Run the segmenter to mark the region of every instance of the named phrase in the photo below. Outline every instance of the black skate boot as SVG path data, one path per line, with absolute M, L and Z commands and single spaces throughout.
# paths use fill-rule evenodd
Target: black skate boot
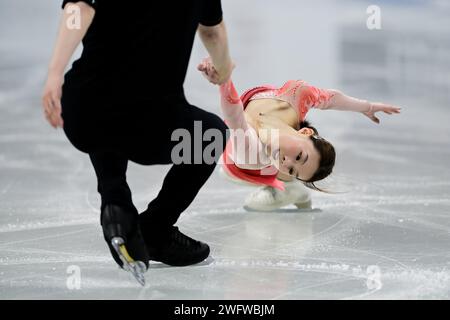
M 158 261 L 173 266 L 187 266 L 201 262 L 209 256 L 210 250 L 209 246 L 205 243 L 193 239 L 185 235 L 179 231 L 178 227 L 171 227 L 165 234 L 152 232 L 150 226 L 141 220 L 141 228 L 144 239 L 145 240 L 150 260 Z
M 101 222 L 104 237 L 108 245 L 114 259 L 120 267 L 127 271 L 131 272 L 138 282 L 144 286 L 145 282 L 144 274 L 148 267 L 149 258 L 145 243 L 140 230 L 137 213 L 114 204 L 106 204 L 102 210 L 101 215 Z

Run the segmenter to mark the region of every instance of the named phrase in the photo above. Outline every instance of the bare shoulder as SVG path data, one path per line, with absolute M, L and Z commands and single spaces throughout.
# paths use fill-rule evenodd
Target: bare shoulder
M 280 100 L 274 99 L 256 99 L 249 102 L 245 110 L 244 114 L 248 115 L 251 118 L 255 119 L 259 119 L 261 114 L 265 115 L 269 115 L 275 117 L 284 122 L 290 126 L 295 127 L 298 125 L 298 116 L 296 112 L 292 106 L 288 102 Z
M 254 113 L 256 114 L 262 112 L 267 112 L 269 111 L 282 109 L 289 108 L 289 103 L 286 102 L 281 100 L 268 98 L 263 98 L 265 99 L 257 99 L 249 101 L 245 109 L 245 112 L 250 114 Z

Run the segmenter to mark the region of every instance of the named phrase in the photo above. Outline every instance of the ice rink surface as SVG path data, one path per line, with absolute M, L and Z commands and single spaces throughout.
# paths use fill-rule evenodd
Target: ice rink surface
M 94 172 L 86 155 L 73 148 L 60 129 L 56 131 L 46 123 L 41 110 L 40 99 L 57 27 L 60 3 L 56 1 L 2 0 L 0 8 L 0 299 L 417 299 L 450 299 L 450 141 L 449 110 L 450 38 L 444 31 L 450 29 L 447 20 L 450 9 L 415 1 L 413 6 L 402 0 L 396 7 L 381 1 L 382 30 L 367 30 L 366 23 L 368 2 L 316 1 L 251 1 L 225 0 L 223 5 L 233 56 L 237 65 L 234 78 L 239 91 L 264 83 L 281 85 L 288 79 L 304 79 L 317 86 L 335 88 L 358 97 L 401 105 L 403 114 L 396 116 L 380 115 L 381 125 L 376 125 L 361 115 L 330 111 L 311 111 L 308 116 L 323 135 L 333 142 L 338 153 L 334 174 L 323 185 L 339 193 L 331 195 L 313 192 L 313 210 L 297 211 L 294 207 L 266 213 L 246 212 L 242 207 L 245 196 L 255 188 L 234 184 L 222 179 L 216 171 L 178 222 L 182 232 L 208 243 L 213 251 L 203 264 L 180 268 L 153 263 L 146 274 L 147 286 L 139 287 L 132 277 L 116 267 L 103 240 L 99 223 L 99 203 Z M 145 167 L 130 163 L 128 175 L 136 206 L 141 210 L 155 197 L 169 166 Z M 189 101 L 197 106 L 219 113 L 218 91 L 197 74 L 194 66 L 206 55 L 197 38 L 185 87 Z M 70 286 L 73 268 L 80 271 L 80 290 Z M 374 50 L 366 42 L 373 37 Z M 353 65 L 369 57 L 359 68 Z

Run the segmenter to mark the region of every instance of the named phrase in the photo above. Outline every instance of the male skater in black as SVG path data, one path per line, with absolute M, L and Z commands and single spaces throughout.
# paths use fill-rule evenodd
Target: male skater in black
M 64 0 L 62 6 L 64 10 L 42 100 L 46 118 L 53 127 L 62 127 L 70 142 L 79 150 L 88 154 L 95 170 L 101 201 L 101 223 L 105 239 L 116 262 L 123 268 L 132 272 L 140 283 L 144 284 L 143 272 L 148 268 L 148 261 L 153 260 L 176 266 L 189 265 L 202 261 L 210 254 L 208 245 L 190 238 L 179 231 L 174 225 L 180 215 L 191 203 L 214 169 L 217 161 L 194 163 L 195 150 L 192 145 L 191 161 L 175 165 L 171 155 L 172 149 L 179 141 L 172 141 L 171 134 L 177 128 L 187 129 L 193 138 L 194 122 L 201 121 L 202 134 L 209 129 L 219 129 L 222 135 L 221 150 L 212 156 L 218 160 L 227 142 L 226 125 L 218 116 L 188 103 L 184 95 L 183 86 L 196 30 L 210 55 L 217 73 L 217 83 L 221 84 L 230 77 L 233 67 L 229 54 L 226 31 L 222 18 L 221 0 L 145 1 L 128 2 L 115 0 Z M 144 165 L 173 164 L 166 176 L 157 196 L 140 216 L 132 202 L 131 192 L 125 178 L 128 160 Z M 82 55 L 64 76 L 64 70 L 76 48 L 82 40 L 83 46 Z M 202 152 L 210 142 L 201 142 Z

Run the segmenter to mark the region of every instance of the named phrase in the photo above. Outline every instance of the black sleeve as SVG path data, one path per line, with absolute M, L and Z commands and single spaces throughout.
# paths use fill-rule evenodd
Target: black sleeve
M 199 23 L 205 26 L 214 26 L 218 24 L 222 21 L 222 11 L 221 0 L 203 0 L 203 5 Z
M 64 9 L 66 4 L 69 3 L 84 2 L 86 3 L 95 9 L 96 7 L 96 0 L 63 0 L 61 8 Z

